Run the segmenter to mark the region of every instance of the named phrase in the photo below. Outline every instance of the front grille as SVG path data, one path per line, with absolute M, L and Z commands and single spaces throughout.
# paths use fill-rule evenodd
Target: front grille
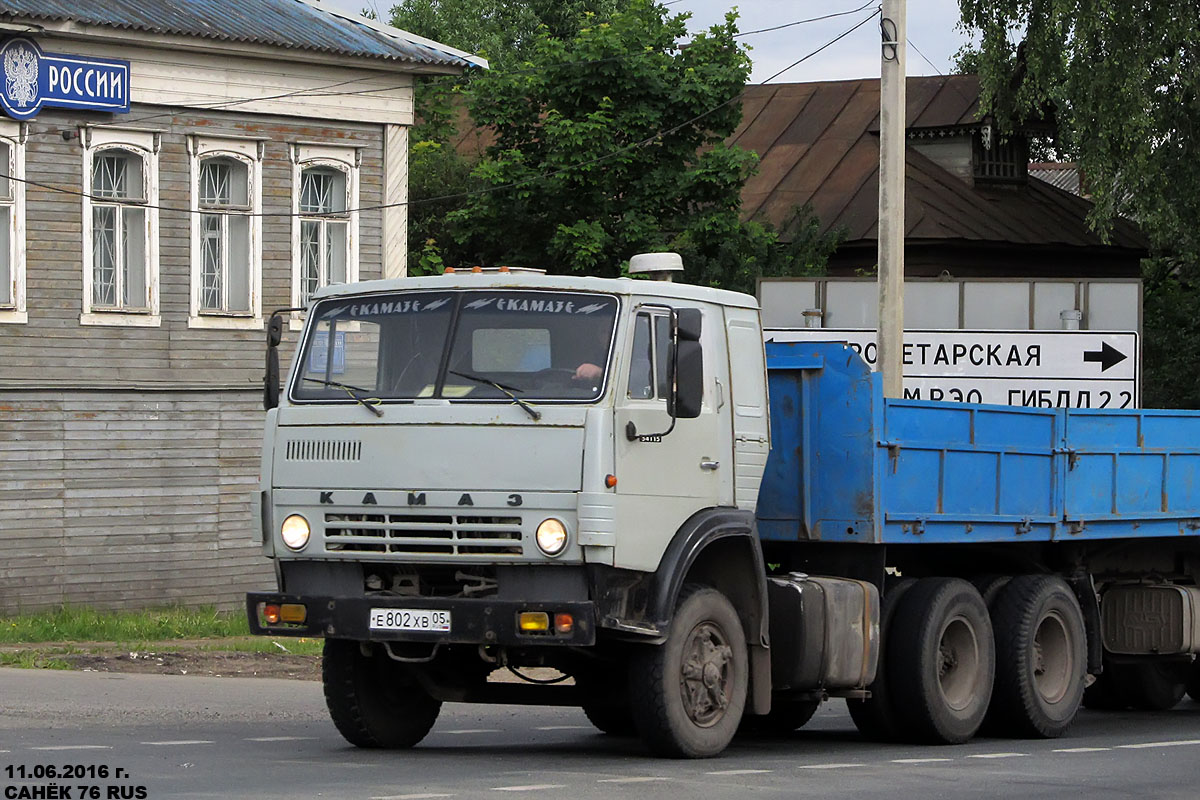
M 485 555 L 510 555 L 519 556 L 523 554 L 521 517 L 441 514 L 362 514 L 330 513 L 325 515 L 324 548 L 330 552 L 365 552 L 385 554 L 470 556 Z

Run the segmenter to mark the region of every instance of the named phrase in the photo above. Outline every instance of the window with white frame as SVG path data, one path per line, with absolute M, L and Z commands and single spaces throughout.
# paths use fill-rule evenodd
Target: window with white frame
M 95 128 L 82 130 L 86 181 L 83 203 L 84 296 L 82 323 L 87 324 L 118 325 L 158 325 L 157 200 L 157 166 L 158 134 L 146 131 Z
M 261 179 L 262 143 L 258 141 L 195 136 L 189 139 L 192 155 L 192 274 L 190 327 L 245 328 L 261 327 Z
M 357 149 L 315 145 L 296 145 L 296 155 L 294 212 L 296 216 L 293 244 L 293 304 L 298 307 L 306 306 L 312 294 L 319 288 L 332 284 L 358 281 L 357 233 L 358 155 Z
M 26 322 L 25 308 L 24 239 L 24 151 L 23 138 L 20 123 L 0 123 L 0 210 L 0 323 Z
M 92 309 L 143 312 L 149 309 L 146 250 L 148 237 L 144 159 L 140 153 L 118 148 L 97 151 L 93 158 L 92 183 L 92 250 L 93 256 Z

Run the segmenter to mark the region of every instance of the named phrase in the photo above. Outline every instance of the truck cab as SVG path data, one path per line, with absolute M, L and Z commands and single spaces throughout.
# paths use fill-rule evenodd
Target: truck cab
M 663 281 L 550 276 L 526 270 L 477 270 L 432 277 L 379 281 L 322 289 L 314 298 L 283 390 L 269 378 L 261 493 L 262 545 L 275 564 L 279 591 L 249 594 L 248 615 L 256 634 L 324 636 L 326 692 L 334 721 L 350 741 L 365 746 L 407 746 L 423 737 L 443 700 L 580 704 L 602 729 L 631 729 L 633 709 L 653 698 L 631 699 L 629 673 L 674 647 L 673 660 L 691 660 L 691 696 L 681 704 L 677 691 L 634 686 L 632 691 L 659 695 L 676 717 L 648 737 L 655 748 L 675 755 L 711 755 L 725 746 L 746 706 L 769 707 L 765 571 L 752 519 L 769 446 L 765 367 L 757 301 L 747 295 Z M 680 604 L 717 609 L 719 620 L 672 637 Z M 550 667 L 571 678 L 552 688 L 524 670 Z M 521 686 L 487 679 L 500 666 L 532 679 Z M 268 359 L 274 358 L 283 322 L 276 317 Z M 647 257 L 651 271 L 664 264 L 660 254 Z

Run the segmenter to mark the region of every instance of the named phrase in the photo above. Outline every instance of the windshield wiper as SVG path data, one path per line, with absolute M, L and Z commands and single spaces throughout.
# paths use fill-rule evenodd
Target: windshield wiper
M 451 374 L 494 387 L 510 398 L 512 402 L 518 405 L 525 411 L 536 421 L 540 420 L 542 414 L 536 410 L 519 398 L 513 393 L 522 390 L 515 387 L 510 387 L 487 378 L 453 370 L 446 370 Z
M 332 387 L 343 389 L 349 396 L 376 416 L 381 418 L 384 414 L 377 406 L 380 401 L 378 398 L 365 398 L 356 392 L 361 392 L 366 393 L 370 391 L 357 386 L 353 386 L 334 381 L 330 381 L 308 377 L 303 377 L 302 380 L 313 382 Z M 368 399 L 375 400 L 375 403 L 369 403 Z

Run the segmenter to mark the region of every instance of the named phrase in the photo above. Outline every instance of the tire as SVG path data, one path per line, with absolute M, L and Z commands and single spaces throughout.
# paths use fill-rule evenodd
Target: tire
M 880 641 L 879 660 L 874 681 L 868 688 L 872 695 L 864 700 L 846 699 L 847 708 L 856 727 L 863 736 L 871 740 L 888 742 L 900 740 L 901 728 L 888 686 L 887 674 L 890 668 L 887 650 L 892 633 L 896 608 L 904 594 L 916 583 L 915 579 L 907 578 L 885 587 L 885 592 L 881 600 L 880 621 Z
M 391 660 L 378 648 L 370 655 L 364 655 L 358 642 L 326 638 L 323 651 L 322 678 L 326 703 L 335 726 L 347 741 L 360 748 L 404 749 L 414 746 L 426 736 L 438 717 L 441 703 L 431 697 L 414 679 L 409 668 Z
M 718 755 L 726 748 L 736 732 L 744 710 L 748 683 L 748 653 L 742 625 L 731 603 L 718 590 L 689 584 L 682 590 L 665 644 L 642 647 L 635 653 L 630 672 L 630 701 L 635 725 L 646 745 L 657 755 L 679 758 L 704 758 Z
M 744 715 L 739 732 L 765 736 L 786 736 L 800 729 L 812 719 L 821 704 L 821 699 L 789 699 L 773 698 L 771 711 L 767 715 L 757 716 Z
M 1200 658 L 1197 658 L 1192 665 L 1186 690 L 1188 696 L 1193 702 L 1200 703 Z
M 954 578 L 926 578 L 918 581 L 898 603 L 888 646 L 888 683 L 899 721 L 912 740 L 934 743 L 956 744 L 968 741 L 982 725 L 990 701 L 995 669 L 994 641 L 988 611 L 978 591 L 969 582 Z
M 971 579 L 971 584 L 975 586 L 990 611 L 994 608 L 996 598 L 1012 579 L 1012 576 L 993 574 L 978 575 Z
M 1006 735 L 1028 738 L 1055 738 L 1063 735 L 1073 723 L 1082 701 L 1086 681 L 1087 657 L 1085 625 L 1079 603 L 1070 588 L 1061 578 L 1037 574 L 1016 576 L 996 596 L 992 612 L 996 643 L 996 672 L 988 728 Z
M 1178 663 L 1142 662 L 1115 664 L 1114 676 L 1128 705 L 1139 711 L 1165 711 L 1174 708 L 1183 698 L 1187 691 L 1187 675 Z

